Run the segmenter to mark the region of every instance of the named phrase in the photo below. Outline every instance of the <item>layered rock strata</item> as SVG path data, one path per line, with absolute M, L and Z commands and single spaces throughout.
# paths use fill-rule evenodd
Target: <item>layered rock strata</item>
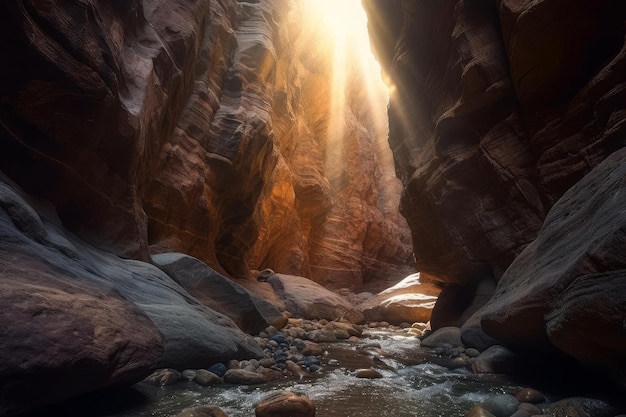
M 53 207 L 28 199 L 15 184 L 2 175 L 0 179 L 0 301 L 2 307 L 0 314 L 0 414 L 8 415 L 33 407 L 41 406 L 106 386 L 131 384 L 142 379 L 157 367 L 187 368 L 204 366 L 236 357 L 242 358 L 261 357 L 263 353 L 253 339 L 242 332 L 231 319 L 203 305 L 162 271 L 146 262 L 121 258 L 93 247 L 65 230 L 56 216 Z
M 626 135 L 626 5 L 620 1 L 580 2 L 573 8 L 555 0 L 478 2 L 463 0 L 406 2 L 365 0 L 370 18 L 370 32 L 381 63 L 397 88 L 390 100 L 390 140 L 398 173 L 405 186 L 400 207 L 412 230 L 416 258 L 422 277 L 446 285 L 433 312 L 440 325 L 460 324 L 476 311 L 463 328 L 464 341 L 484 349 L 498 338 L 513 345 L 565 352 L 592 368 L 607 373 L 624 386 L 623 354 L 625 307 L 620 298 L 624 264 L 623 151 Z M 475 311 L 492 291 L 493 297 L 482 310 Z
M 554 0 L 477 2 L 460 0 L 406 2 L 365 0 L 373 43 L 381 62 L 397 89 L 390 99 L 390 140 L 398 173 L 404 184 L 401 206 L 411 228 L 416 258 L 422 275 L 447 284 L 467 284 L 472 276 L 490 274 L 498 279 L 513 260 L 537 235 L 549 209 L 565 192 L 612 152 L 624 146 L 626 111 L 624 28 L 626 6 L 620 1 L 597 2 L 585 1 L 572 8 Z
M 367 281 L 392 275 L 400 278 L 410 272 L 413 263 L 408 227 L 396 210 L 400 184 L 393 177 L 389 151 L 383 146 L 387 130 L 372 121 L 372 111 L 363 105 L 362 88 L 346 90 L 346 105 L 338 112 L 331 106 L 333 66 L 321 41 L 325 28 L 306 18 L 301 2 L 239 2 L 232 0 L 161 1 L 153 0 L 106 4 L 92 1 L 69 5 L 53 2 L 44 8 L 29 0 L 0 5 L 3 61 L 13 63 L 0 69 L 0 144 L 0 168 L 30 193 L 53 203 L 64 225 L 98 247 L 133 259 L 149 260 L 149 251 L 188 253 L 230 277 L 251 277 L 250 269 L 272 268 L 276 271 L 305 276 L 329 285 L 360 287 Z M 339 113 L 343 130 L 329 135 L 329 120 Z M 347 69 L 352 80 L 360 79 L 357 67 Z M 337 149 L 336 139 L 345 146 Z

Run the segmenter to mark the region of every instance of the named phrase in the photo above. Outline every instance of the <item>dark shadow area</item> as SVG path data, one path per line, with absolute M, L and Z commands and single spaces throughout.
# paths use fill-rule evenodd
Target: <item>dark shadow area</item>
M 96 391 L 77 397 L 69 399 L 63 402 L 46 407 L 38 408 L 20 416 L 23 417 L 56 417 L 60 416 L 69 417 L 101 417 L 119 414 L 126 410 L 143 405 L 148 401 L 148 398 L 142 393 L 130 387 L 116 387 Z

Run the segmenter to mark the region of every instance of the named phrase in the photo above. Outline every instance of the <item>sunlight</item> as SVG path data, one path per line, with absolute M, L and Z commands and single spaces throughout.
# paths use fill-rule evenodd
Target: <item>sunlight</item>
M 332 94 L 330 106 L 330 117 L 327 137 L 335 142 L 334 156 L 340 157 L 344 139 L 346 115 L 346 98 L 348 89 L 360 88 L 366 99 L 359 106 L 369 105 L 368 111 L 373 114 L 373 122 L 382 129 L 386 129 L 386 108 L 391 90 L 383 81 L 380 66 L 372 54 L 367 26 L 367 16 L 360 0 L 302 0 L 307 20 L 314 22 L 319 32 L 324 34 L 319 41 L 329 57 L 332 67 Z M 353 98 L 359 95 L 352 93 Z

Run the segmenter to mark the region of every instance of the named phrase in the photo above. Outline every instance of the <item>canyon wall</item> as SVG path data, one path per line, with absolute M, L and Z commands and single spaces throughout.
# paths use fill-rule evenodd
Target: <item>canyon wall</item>
M 416 259 L 422 276 L 445 285 L 432 317 L 435 327 L 466 322 L 463 331 L 464 342 L 482 349 L 496 342 L 548 351 L 560 350 L 609 375 L 626 387 L 623 350 L 626 340 L 622 320 L 626 310 L 620 298 L 607 302 L 610 291 L 621 294 L 626 263 L 626 213 L 623 208 L 623 149 L 626 144 L 626 5 L 619 1 L 581 1 L 574 7 L 563 1 L 485 1 L 451 0 L 437 1 L 365 0 L 373 46 L 387 74 L 396 87 L 389 104 L 390 140 L 398 174 L 405 186 L 400 207 L 411 228 Z M 465 312 L 477 287 L 483 288 L 482 303 L 488 301 L 496 283 L 495 294 L 482 310 Z
M 402 278 L 414 269 L 409 230 L 397 207 L 401 186 L 395 178 L 387 143 L 386 123 L 374 120 L 386 105 L 383 100 L 375 110 L 363 105 L 362 89 L 346 90 L 346 105 L 340 109 L 342 132 L 329 131 L 330 118 L 339 112 L 331 107 L 333 67 L 319 39 L 324 37 L 323 26 L 306 19 L 301 3 L 288 1 L 238 2 L 229 0 L 103 2 L 94 1 L 71 5 L 22 1 L 1 5 L 4 62 L 1 85 L 0 169 L 31 194 L 54 204 L 65 227 L 98 247 L 125 257 L 148 261 L 151 253 L 176 251 L 189 254 L 233 278 L 250 278 L 253 270 L 271 268 L 282 273 L 302 275 L 329 286 L 359 288 L 371 281 Z M 348 68 L 350 77 L 359 80 L 358 67 Z

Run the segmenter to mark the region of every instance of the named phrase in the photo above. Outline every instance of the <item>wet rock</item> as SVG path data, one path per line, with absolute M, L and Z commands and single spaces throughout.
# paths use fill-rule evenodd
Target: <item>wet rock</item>
M 229 369 L 224 376 L 224 382 L 233 384 L 252 385 L 260 384 L 268 381 L 266 377 L 258 372 L 254 372 L 242 369 Z
M 318 330 L 315 330 L 307 333 L 306 337 L 310 340 L 317 343 L 330 342 L 334 342 L 338 340 L 334 332 L 322 329 Z
M 532 416 L 539 415 L 543 413 L 543 410 L 537 406 L 537 405 L 526 402 L 520 402 L 517 407 L 518 410 L 522 410 L 525 411 Z
M 480 407 L 484 409 L 492 414 L 496 417 L 509 417 L 517 410 L 518 402 L 513 395 L 501 394 L 503 395 L 497 395 L 488 399 L 480 404 Z
M 552 417 L 614 417 L 619 411 L 614 407 L 602 400 L 579 397 L 571 397 L 553 403 L 549 408 L 549 415 Z
M 227 370 L 227 366 L 222 363 L 216 363 L 212 365 L 207 369 L 207 370 L 211 372 L 219 377 L 223 377 Z
M 222 382 L 221 378 L 217 375 L 207 370 L 203 369 L 198 369 L 194 378 L 193 377 L 193 381 L 199 385 L 204 386 L 208 386 L 218 384 Z
M 431 348 L 450 347 L 463 347 L 460 336 L 460 328 L 456 327 L 444 327 L 434 331 L 432 334 L 422 339 L 421 344 L 422 346 Z
M 317 414 L 315 405 L 307 396 L 287 391 L 281 391 L 270 395 L 262 399 L 255 407 L 255 417 L 313 417 Z
M 174 369 L 157 369 L 143 381 L 156 385 L 164 386 L 171 385 L 178 383 L 182 378 L 182 374 L 178 371 Z
M 183 411 L 174 417 L 230 417 L 222 409 L 217 406 L 211 405 L 203 405 L 205 406 L 200 406 L 183 410 Z
M 183 371 L 182 372 L 182 378 L 186 379 L 186 380 L 190 381 L 194 379 L 196 375 L 196 370 L 191 369 L 187 369 Z
M 520 409 L 519 409 L 513 413 L 510 417 L 530 417 L 532 416 L 528 411 Z
M 493 414 L 483 408 L 479 406 L 475 406 L 467 413 L 465 417 L 495 417 Z
M 519 362 L 517 355 L 506 348 L 498 345 L 495 345 L 480 353 L 472 364 L 472 370 L 476 373 L 514 373 L 518 370 Z
M 525 403 L 537 404 L 545 402 L 545 398 L 543 394 L 539 391 L 535 389 L 526 387 L 527 388 L 523 388 L 515 394 L 515 398 L 519 401 Z
M 366 368 L 368 369 L 359 369 L 355 371 L 355 375 L 357 378 L 370 379 L 374 379 L 383 378 L 383 375 L 379 372 L 374 369 L 370 368 Z

